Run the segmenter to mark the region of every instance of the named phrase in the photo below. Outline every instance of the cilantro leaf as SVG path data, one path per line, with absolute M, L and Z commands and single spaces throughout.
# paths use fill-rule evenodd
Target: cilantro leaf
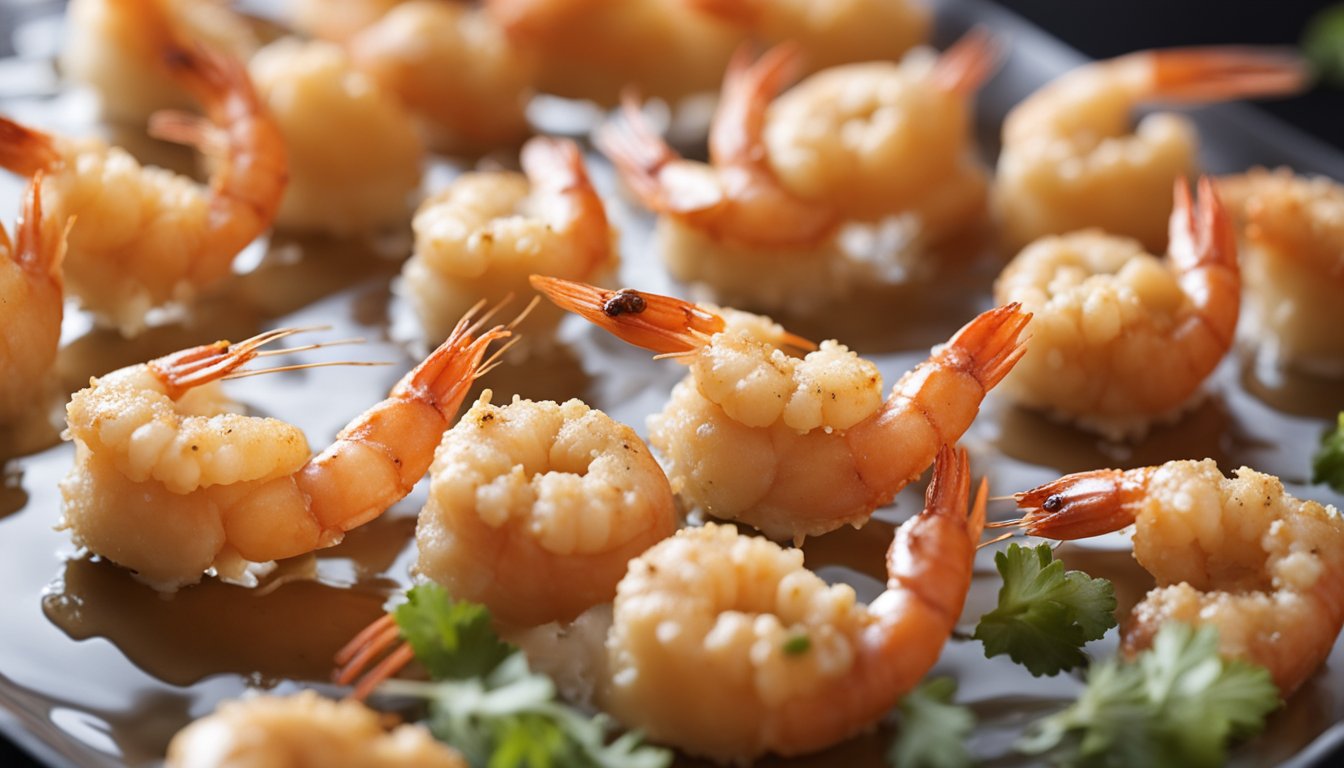
M 497 637 L 490 625 L 490 614 L 484 606 L 450 599 L 442 587 L 432 584 L 413 586 L 407 593 L 407 602 L 395 608 L 393 614 L 402 636 L 411 646 L 418 661 L 424 665 L 434 679 L 475 677 L 487 674 L 514 650 Z
M 1344 493 L 1344 411 L 1338 415 L 1338 422 L 1335 430 L 1325 435 L 1322 439 L 1320 447 L 1313 457 L 1312 466 L 1312 483 L 1327 483 L 1335 491 Z
M 383 682 L 383 690 L 426 698 L 430 705 L 429 729 L 436 737 L 461 751 L 473 768 L 667 768 L 673 756 L 666 750 L 644 745 L 639 733 L 627 733 L 607 743 L 612 721 L 605 716 L 589 717 L 558 701 L 554 684 L 548 677 L 531 672 L 522 652 L 501 641 L 491 628 L 489 611 L 484 606 L 450 599 L 444 589 L 430 584 L 410 589 L 407 602 L 394 610 L 395 621 L 418 658 L 437 682 L 429 683 L 395 680 Z
M 1129 664 L 1111 659 L 1092 668 L 1084 694 L 1071 707 L 1031 725 L 1017 748 L 1032 755 L 1050 751 L 1059 763 L 1072 766 L 1216 766 L 1224 763 L 1228 741 L 1253 734 L 1263 726 L 1265 716 L 1279 706 L 1278 692 L 1267 670 L 1249 663 L 1221 658 L 1217 651 L 1217 630 L 1207 626 L 1197 629 L 1174 621 L 1160 628 L 1152 647 Z
M 965 768 L 975 763 L 966 746 L 966 741 L 974 728 L 975 718 L 968 708 L 951 703 L 957 688 L 956 680 L 942 676 L 931 680 L 905 695 L 899 706 L 901 718 L 898 734 L 887 754 L 887 763 L 895 768 Z
M 1325 8 L 1314 15 L 1307 23 L 1301 44 L 1304 54 L 1311 63 L 1319 78 L 1336 86 L 1344 85 L 1344 4 L 1336 4 Z
M 1109 581 L 1074 571 L 1065 571 L 1061 561 L 1054 560 L 1050 547 L 1044 543 L 1031 550 L 1014 544 L 995 555 L 996 566 L 1003 578 L 996 609 L 984 615 L 975 630 L 974 638 L 983 641 L 987 658 L 1005 653 L 1036 676 L 1053 674 L 1085 664 L 1086 658 L 1080 649 L 1086 642 L 1101 638 L 1108 629 L 1116 625 L 1114 588 Z

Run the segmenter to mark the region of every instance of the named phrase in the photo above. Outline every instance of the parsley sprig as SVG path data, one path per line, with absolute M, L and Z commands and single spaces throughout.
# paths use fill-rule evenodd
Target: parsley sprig
M 974 638 L 983 642 L 987 658 L 1006 653 L 1015 662 L 1025 665 L 1033 675 L 1052 675 L 1084 664 L 1087 660 L 1081 649 L 1086 642 L 1101 638 L 1108 629 L 1116 625 L 1114 588 L 1109 581 L 1075 571 L 1065 571 L 1062 562 L 1054 560 L 1050 547 L 1046 543 L 1030 549 L 1014 544 L 995 555 L 996 566 L 1003 579 L 996 609 L 984 615 L 975 630 Z
M 1326 483 L 1336 491 L 1344 493 L 1344 412 L 1340 412 L 1335 430 L 1326 434 L 1322 439 L 1320 447 L 1313 457 L 1312 468 L 1312 483 Z
M 952 703 L 957 687 L 956 681 L 946 676 L 929 680 L 905 696 L 899 706 L 900 718 L 899 729 L 887 755 L 887 763 L 896 768 L 967 768 L 975 763 L 966 745 L 974 727 L 975 717 L 969 709 Z

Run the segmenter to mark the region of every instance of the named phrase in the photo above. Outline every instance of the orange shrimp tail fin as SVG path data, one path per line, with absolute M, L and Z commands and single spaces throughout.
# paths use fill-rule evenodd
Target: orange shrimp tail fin
M 748 163 L 760 165 L 765 154 L 762 150 L 765 113 L 772 99 L 802 71 L 802 49 L 794 43 L 783 43 L 772 48 L 751 64 L 751 47 L 748 42 L 737 49 L 726 70 L 721 99 L 710 129 L 709 148 L 711 162 L 717 166 Z
M 1027 534 L 1058 540 L 1075 540 L 1117 531 L 1135 521 L 1136 509 L 1130 501 L 1129 482 L 1120 470 L 1104 469 L 1072 474 L 1013 496 L 1022 515 L 1019 524 Z
M 527 141 L 521 151 L 521 166 L 533 186 L 546 186 L 562 190 L 570 189 L 576 186 L 591 187 L 581 151 L 574 141 L 543 136 L 537 136 Z
M 969 512 L 971 477 L 967 452 L 960 447 L 943 444 L 939 449 L 922 511 L 898 529 L 887 555 L 888 589 L 902 589 L 915 592 L 922 601 L 945 616 L 950 629 L 960 615 L 971 580 L 976 545 L 983 525 L 988 485 L 982 482 Z
M 1262 50 L 1244 47 L 1220 47 L 1177 48 L 1149 52 L 1152 59 L 1154 97 L 1185 102 L 1198 102 L 1287 95 L 1303 90 L 1309 81 L 1309 71 L 1303 59 L 1293 52 Z
M 1030 312 L 1023 311 L 1019 303 L 1015 302 L 983 312 L 957 332 L 939 352 L 939 356 L 961 356 L 958 367 L 964 368 L 977 379 L 986 392 L 996 386 L 1026 352 L 1026 341 L 1022 336 L 1032 316 Z
M 998 68 L 1003 54 L 1003 47 L 986 26 L 976 26 L 940 55 L 933 67 L 931 78 L 935 86 L 947 92 L 966 95 L 976 92 Z
M 449 422 L 454 418 L 473 382 L 485 373 L 493 364 L 498 355 L 487 358 L 488 349 L 493 342 L 510 337 L 513 332 L 501 325 L 481 331 L 480 327 L 489 314 L 477 320 L 470 311 L 457 324 L 446 340 L 403 378 L 393 390 L 393 396 L 414 392 L 423 394 Z
M 334 681 L 343 685 L 356 684 L 349 698 L 362 701 L 382 682 L 394 676 L 414 658 L 414 651 L 408 643 L 402 643 L 375 665 L 369 666 L 372 661 L 395 644 L 401 633 L 392 614 L 386 614 L 373 622 L 360 632 L 336 654 L 335 659 L 338 668 L 333 675 Z
M 291 328 L 281 328 L 264 332 L 236 344 L 224 340 L 183 350 L 149 361 L 148 366 L 165 387 L 169 396 L 176 399 L 190 389 L 225 377 L 235 373 L 244 365 L 262 354 L 261 348 L 270 343 L 309 329 Z
M 1226 347 L 1232 344 L 1240 308 L 1241 278 L 1237 256 L 1237 236 L 1232 219 L 1221 202 L 1212 181 L 1203 175 L 1198 181 L 1196 199 L 1192 202 L 1187 181 L 1183 177 L 1175 182 L 1173 211 L 1169 231 L 1169 255 L 1178 274 L 1182 290 L 1199 310 L 1201 319 Z
M 674 354 L 690 352 L 704 345 L 709 335 L 724 330 L 725 324 L 723 318 L 680 299 L 628 289 L 608 290 L 587 284 L 539 275 L 531 275 L 530 283 L 560 308 L 577 314 L 629 343 L 660 354 Z
M 925 495 L 925 513 L 930 515 L 953 516 L 965 516 L 968 503 L 970 499 L 970 475 L 968 453 L 962 448 L 945 444 L 940 447 L 935 461 L 933 473 Z M 970 517 L 976 516 L 974 511 Z
M 16 174 L 27 177 L 32 177 L 40 171 L 52 169 L 61 159 L 52 136 L 13 121 L 4 117 L 0 117 L 0 166 Z
M 707 170 L 701 174 L 689 169 L 696 164 L 688 164 L 656 132 L 642 113 L 636 97 L 628 91 L 623 97 L 620 117 L 603 124 L 596 132 L 595 143 L 614 165 L 623 183 L 644 206 L 657 213 L 690 214 L 711 210 L 725 203 L 724 194 Z
M 17 247 L 15 251 L 18 263 L 31 274 L 47 278 L 59 285 L 63 283 L 62 266 L 73 219 L 69 220 L 55 239 L 46 236 L 44 224 L 41 194 L 44 171 L 38 171 L 33 177 L 27 188 L 23 210 L 16 225 Z

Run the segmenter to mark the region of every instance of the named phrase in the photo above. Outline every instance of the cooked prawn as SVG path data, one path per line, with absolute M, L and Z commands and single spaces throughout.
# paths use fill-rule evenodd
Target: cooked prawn
M 69 530 L 78 545 L 136 572 L 137 579 L 167 592 L 197 582 L 206 570 L 245 583 L 252 581 L 253 566 L 337 544 L 348 530 L 372 520 L 409 492 L 428 469 L 434 449 L 480 369 L 489 343 L 510 334 L 499 326 L 480 333 L 465 317 L 448 340 L 399 382 L 387 398 L 351 421 L 324 452 L 311 457 L 303 432 L 284 421 L 237 414 L 217 383 L 262 354 L 259 347 L 295 332 L 290 329 L 267 332 L 235 345 L 223 342 L 192 348 L 104 375 L 73 396 L 67 408 L 69 438 L 76 443 L 76 463 L 61 485 L 65 508 L 61 527 Z
M 1140 104 L 1156 101 L 1199 102 L 1291 93 L 1301 88 L 1306 81 L 1306 66 L 1296 56 L 1237 48 L 1210 47 L 1146 51 L 1081 66 L 1053 81 L 1019 104 L 1006 116 L 993 196 L 1005 243 L 1014 250 L 1040 237 L 1092 227 L 1138 239 L 1149 251 L 1159 252 L 1166 244 L 1165 222 L 1171 213 L 1166 191 L 1176 179 L 1196 174 L 1197 134 L 1189 119 L 1169 112 L 1146 115 L 1131 132 L 1131 114 Z
M 591 100 L 604 105 L 616 104 L 622 91 L 631 86 L 650 96 L 673 101 L 713 89 L 741 35 L 732 27 L 690 8 L 684 0 L 486 0 L 485 9 L 520 49 L 533 50 L 539 59 L 537 87 L 562 97 Z
M 390 10 L 407 0 L 292 0 L 287 5 L 289 21 L 298 30 L 309 36 L 338 43 L 345 43 L 361 31 L 369 27 Z
M 415 245 L 413 256 L 404 264 L 402 286 L 430 341 L 438 341 L 451 329 L 454 319 L 482 298 L 491 303 L 508 296 L 532 293 L 527 276 L 535 272 L 594 282 L 604 281 L 619 265 L 616 230 L 609 224 L 602 200 L 588 178 L 581 151 L 570 141 L 538 137 L 529 141 L 521 151 L 524 174 L 502 171 L 467 173 L 424 202 L 414 217 Z M 549 331 L 557 325 L 565 313 L 547 305 L 529 315 L 529 347 L 549 343 Z
M 278 208 L 288 173 L 283 138 L 253 90 L 243 65 L 229 57 L 183 41 L 154 0 L 121 0 L 134 3 L 144 30 L 154 40 L 164 68 L 203 105 L 210 121 L 179 113 L 158 114 L 150 129 L 160 137 L 195 145 L 217 161 L 209 190 L 186 178 L 158 168 L 142 168 L 128 153 L 95 140 L 63 140 L 0 117 L 0 166 L 27 177 L 44 170 L 43 193 L 45 215 L 61 223 L 74 216 L 78 220 L 70 235 L 64 273 L 69 291 L 96 315 L 130 335 L 144 328 L 147 309 L 180 301 L 228 275 L 234 256 L 268 227 Z
M 813 71 L 848 63 L 898 58 L 908 50 L 927 41 L 931 31 L 932 15 L 930 8 L 919 0 L 686 0 L 691 7 L 739 27 L 756 39 L 771 44 L 789 41 L 797 42 L 805 53 L 807 66 Z
M 162 51 L 153 25 L 145 25 L 141 16 L 142 0 L 72 0 L 68 7 L 65 26 L 66 38 L 61 50 L 61 71 L 65 76 L 91 87 L 99 95 L 102 114 L 116 120 L 140 126 L 155 112 L 162 109 L 184 109 L 193 106 L 192 95 L 161 65 Z M 189 39 L 198 39 L 216 49 L 245 61 L 261 46 L 254 31 L 221 0 L 154 0 L 160 12 Z
M 1337 299 L 1344 290 L 1344 186 L 1326 177 L 1295 176 L 1288 170 L 1253 169 L 1249 173 L 1217 179 L 1217 186 L 1239 228 L 1247 315 L 1243 336 L 1250 341 L 1271 343 L 1273 356 L 1283 363 L 1317 372 L 1338 375 L 1344 372 L 1344 307 Z
M 457 751 L 438 741 L 421 725 L 401 725 L 388 732 L 383 724 L 387 717 L 353 700 L 331 701 L 308 689 L 286 696 L 261 694 L 222 703 L 214 713 L 197 720 L 178 732 L 169 743 L 166 760 L 167 768 L 239 768 L 243 766 L 284 766 L 288 768 L 396 768 L 413 765 L 425 768 L 467 768 L 467 763 Z
M 930 670 L 959 619 L 971 580 L 975 548 L 984 522 L 986 487 L 983 482 L 967 516 L 970 478 L 965 452 L 941 447 L 923 511 L 898 528 L 887 556 L 887 590 L 868 606 L 858 604 L 852 587 L 827 584 L 803 566 L 803 553 L 717 525 L 682 530 L 632 562 L 617 591 L 613 627 L 607 639 L 610 686 L 602 706 L 624 724 L 690 753 L 742 764 L 764 754 L 797 755 L 821 750 L 874 725 Z
M 11 422 L 27 413 L 49 382 L 49 374 L 57 355 L 63 311 L 63 284 L 61 267 L 65 244 L 65 229 L 53 230 L 43 226 L 40 173 L 28 187 L 23 210 L 15 226 L 16 242 L 12 243 L 3 226 L 0 230 L 0 321 L 0 424 Z
M 411 116 L 394 97 L 357 69 L 341 47 L 333 43 L 282 38 L 260 50 L 248 64 L 257 91 L 279 127 L 289 151 L 290 179 L 274 221 L 280 227 L 344 235 L 405 225 L 410 216 L 412 198 L 419 190 L 424 149 Z
M 1114 438 L 1143 434 L 1154 420 L 1168 418 L 1186 407 L 1233 343 L 1239 310 L 1241 285 L 1233 229 L 1209 179 L 1200 178 L 1196 211 L 1184 178 L 1175 182 L 1175 208 L 1170 218 L 1171 244 L 1168 266 L 1146 253 L 1137 241 L 1090 230 L 1040 240 L 1023 251 L 1005 269 L 995 284 L 996 301 L 1019 301 L 1033 313 L 1031 349 L 1004 385 L 1004 392 L 1024 405 L 1048 411 Z
M 1344 624 L 1344 519 L 1336 508 L 1292 497 L 1279 479 L 1241 466 L 1230 480 L 1224 477 L 1212 459 L 1174 462 L 1124 471 L 1111 469 L 1078 473 L 1015 495 L 1027 534 L 1058 539 L 1079 539 L 1134 526 L 1134 558 L 1157 580 L 1157 586 L 1136 606 L 1122 629 L 1122 650 L 1132 655 L 1148 646 L 1164 621 L 1212 625 L 1218 629 L 1221 653 L 1265 666 L 1286 698 L 1324 662 Z
M 483 10 L 456 3 L 444 3 L 437 0 L 414 0 L 398 5 L 351 39 L 348 45 L 355 64 L 421 120 L 433 146 L 445 152 L 479 152 L 500 146 L 516 147 L 531 131 L 525 112 L 538 72 L 538 59 L 529 48 L 515 45 Z
M 717 518 L 746 522 L 772 537 L 799 540 L 850 524 L 859 526 L 932 463 L 940 445 L 956 440 L 969 427 L 985 394 L 997 384 L 1025 352 L 1020 336 L 1031 316 L 1013 304 L 982 313 L 897 383 L 884 402 L 878 369 L 836 341 L 826 341 L 804 357 L 790 356 L 785 348 L 812 346 L 766 318 L 730 310 L 721 313 L 672 298 L 630 290 L 612 291 L 536 275 L 532 283 L 555 302 L 629 342 L 677 359 L 690 367 L 689 375 L 674 387 L 668 406 L 650 419 L 650 442 L 663 456 L 673 488 L 687 504 Z

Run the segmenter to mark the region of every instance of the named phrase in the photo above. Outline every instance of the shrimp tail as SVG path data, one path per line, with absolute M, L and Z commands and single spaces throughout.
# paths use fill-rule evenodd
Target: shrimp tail
M 800 73 L 802 65 L 802 49 L 796 44 L 784 43 L 770 49 L 752 65 L 750 44 L 744 44 L 737 49 L 726 70 L 720 105 L 715 114 L 709 136 L 710 161 L 716 165 L 740 164 L 744 162 L 757 162 L 765 155 L 762 150 L 765 113 L 772 99 Z
M 1189 297 L 1198 311 L 1196 315 L 1225 349 L 1231 346 L 1239 314 L 1241 281 L 1237 257 L 1237 238 L 1231 218 L 1222 204 L 1210 179 L 1202 175 L 1199 180 L 1196 200 L 1193 204 L 1185 178 L 1176 180 L 1174 194 L 1175 201 L 1169 231 L 1169 255 L 1177 272 L 1183 293 Z
M 660 213 L 688 213 L 712 208 L 722 202 L 722 194 L 713 184 L 701 183 L 690 189 L 679 189 L 696 180 L 669 171 L 682 161 L 682 157 L 659 136 L 642 113 L 638 100 L 633 92 L 628 91 L 623 95 L 620 116 L 599 127 L 594 138 L 596 146 L 611 160 L 624 184 L 645 207 Z
M 521 165 L 529 180 L 535 185 L 546 185 L 561 191 L 568 190 L 581 184 L 587 185 L 588 181 L 581 151 L 573 141 L 540 136 L 530 139 L 523 147 L 521 153 Z
M 939 449 L 930 483 L 927 489 L 923 511 L 900 528 L 888 552 L 888 589 L 912 591 L 927 605 L 934 607 L 953 623 L 960 614 L 970 582 L 970 564 L 985 521 L 988 489 L 987 482 L 982 480 L 972 504 L 970 495 L 971 477 L 967 452 L 961 448 L 944 444 Z M 965 587 L 953 586 L 965 581 Z
M 1151 56 L 1154 97 L 1186 102 L 1215 101 L 1255 97 L 1288 95 L 1303 90 L 1309 79 L 1309 70 L 1300 56 L 1289 52 L 1270 52 L 1248 48 L 1228 46 L 1221 47 L 1179 48 L 1156 51 L 1142 55 Z
M 60 286 L 64 284 L 62 269 L 70 228 L 73 224 L 73 217 L 69 220 L 54 244 L 44 234 L 41 192 L 44 172 L 40 170 L 35 173 L 27 189 L 23 209 L 16 225 L 17 246 L 16 251 L 18 264 L 31 274 L 43 276 Z
M 987 392 L 998 384 L 1026 352 L 1026 340 L 1021 337 L 1033 314 L 1022 310 L 1020 303 L 1014 302 L 981 313 L 956 333 L 937 354 L 945 364 L 950 361 L 953 366 L 968 371 Z
M 32 177 L 40 171 L 53 169 L 61 160 L 53 137 L 47 134 L 0 116 L 0 166 L 16 174 L 27 177 Z
M 468 312 L 457 324 L 446 340 L 400 381 L 392 391 L 392 398 L 420 400 L 431 403 L 449 421 L 455 416 L 472 383 L 487 371 L 491 364 L 485 354 L 492 342 L 512 336 L 512 332 L 504 326 L 495 326 L 482 332 L 478 329 L 481 324 Z
M 238 371 L 241 367 L 261 354 L 261 348 L 270 343 L 306 330 L 298 328 L 281 328 L 267 331 L 235 344 L 224 340 L 183 350 L 156 359 L 148 363 L 149 368 L 164 386 L 169 396 L 176 399 L 190 389 L 225 377 Z
M 711 334 L 724 330 L 725 324 L 723 318 L 680 299 L 628 289 L 608 290 L 587 284 L 539 275 L 531 275 L 530 283 L 560 308 L 577 314 L 631 344 L 662 354 L 674 354 L 690 352 L 704 345 Z
M 976 26 L 940 55 L 933 67 L 930 77 L 935 86 L 946 92 L 962 95 L 970 95 L 977 91 L 999 67 L 1003 53 L 1002 46 L 986 26 Z
M 395 675 L 414 658 L 414 652 L 409 643 L 403 642 L 376 664 L 370 666 L 371 662 L 395 644 L 400 635 L 400 631 L 393 615 L 389 613 L 372 622 L 347 643 L 335 656 L 335 663 L 339 666 L 333 675 L 334 682 L 343 685 L 356 684 L 349 698 L 361 701 L 365 700 L 379 684 Z
M 1058 540 L 1071 540 L 1088 538 L 1116 531 L 1134 522 L 1138 509 L 1138 501 L 1147 477 L 1146 471 L 1139 470 L 1126 472 L 1110 468 L 1072 474 L 1013 496 L 1023 516 L 1018 523 L 1027 534 Z

